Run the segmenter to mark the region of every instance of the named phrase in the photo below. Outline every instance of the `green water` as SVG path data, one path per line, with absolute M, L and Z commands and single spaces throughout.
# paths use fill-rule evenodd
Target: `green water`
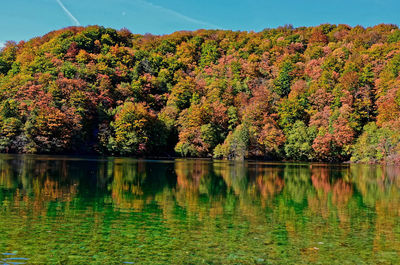
M 69 157 L 29 156 L 0 155 L 0 264 L 400 264 L 400 168 L 392 167 L 357 165 L 295 164 L 251 162 L 237 163 L 201 160 L 152 161 L 123 158 L 94 159 Z

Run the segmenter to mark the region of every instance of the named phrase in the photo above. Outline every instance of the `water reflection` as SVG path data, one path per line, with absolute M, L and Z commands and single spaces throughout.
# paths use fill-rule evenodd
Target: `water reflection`
M 80 264 L 84 263 L 115 264 L 134 262 L 142 263 L 215 264 L 324 263 L 376 263 L 389 264 L 400 263 L 400 167 L 349 165 L 260 163 L 256 162 L 234 163 L 230 162 L 199 160 L 149 161 L 124 158 L 95 159 L 66 157 L 24 156 L 1 155 L 0 160 L 0 253 L 11 253 L 17 251 L 34 263 L 57 263 Z

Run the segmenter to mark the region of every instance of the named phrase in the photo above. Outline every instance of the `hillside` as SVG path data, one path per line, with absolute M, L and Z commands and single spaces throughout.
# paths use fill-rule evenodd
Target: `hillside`
M 325 24 L 317 27 L 294 28 L 289 26 L 257 32 L 237 32 L 221 30 L 200 30 L 193 32 L 178 32 L 163 36 L 133 34 L 126 29 L 116 30 L 98 26 L 65 28 L 25 42 L 15 43 L 9 41 L 0 53 L 0 152 L 27 153 L 94 153 L 108 155 L 208 157 L 240 159 L 253 157 L 278 160 L 347 161 L 375 161 L 400 162 L 400 30 L 394 25 L 379 25 L 368 28 Z

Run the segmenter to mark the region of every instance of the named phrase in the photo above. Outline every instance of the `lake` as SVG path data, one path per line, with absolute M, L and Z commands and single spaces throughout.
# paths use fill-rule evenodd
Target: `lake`
M 61 156 L 0 155 L 0 264 L 400 264 L 400 167 L 337 164 L 242 162 L 179 159 L 172 161 L 138 160 L 129 158 L 96 158 Z

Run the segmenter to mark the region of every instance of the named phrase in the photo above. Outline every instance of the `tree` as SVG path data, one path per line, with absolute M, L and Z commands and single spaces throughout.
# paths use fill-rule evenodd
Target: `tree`
M 109 148 L 111 152 L 119 152 L 123 154 L 130 155 L 148 154 L 157 149 L 165 147 L 166 133 L 162 125 L 158 120 L 157 117 L 145 104 L 141 103 L 126 102 L 123 106 L 117 110 L 115 120 L 111 125 L 114 131 L 113 135 L 109 140 Z
M 216 41 L 209 41 L 203 42 L 201 51 L 200 66 L 203 67 L 208 66 L 211 64 L 216 62 L 219 57 L 219 54 Z
M 307 128 L 303 121 L 296 121 L 295 123 L 287 135 L 287 140 L 284 147 L 285 152 L 287 158 L 294 160 L 302 161 L 307 160 L 312 160 L 315 156 L 313 152 L 312 144 L 315 137 L 313 134 L 311 129 Z
M 362 135 L 358 138 L 356 143 L 354 147 L 351 159 L 352 161 L 367 162 L 373 162 L 385 160 L 394 159 L 399 159 L 400 155 L 400 135 L 397 129 L 387 126 L 379 128 L 374 121 L 364 126 Z
M 293 79 L 293 77 L 291 73 L 294 69 L 293 64 L 289 61 L 285 61 L 281 66 L 278 76 L 275 80 L 274 83 L 275 87 L 275 91 L 278 95 L 282 97 L 286 97 L 290 92 L 291 87 L 291 83 Z
M 214 151 L 214 158 L 220 158 L 222 157 L 231 160 L 243 160 L 246 156 L 249 143 L 249 132 L 247 126 L 244 124 L 240 124 L 242 125 L 237 126 L 234 131 L 229 133 L 223 144 L 217 146 Z

